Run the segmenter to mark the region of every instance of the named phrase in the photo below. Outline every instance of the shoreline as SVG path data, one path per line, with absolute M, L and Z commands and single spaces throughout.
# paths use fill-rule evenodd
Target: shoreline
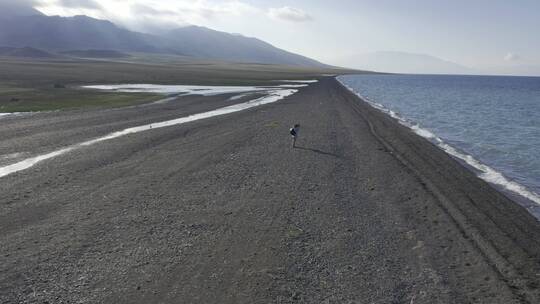
M 537 238 L 530 238 L 530 234 L 540 236 L 540 223 L 537 218 L 522 205 L 479 176 L 464 164 L 462 160 L 447 152 L 397 119 L 366 101 L 335 78 L 338 85 L 351 96 L 351 101 L 357 100 L 359 106 L 351 105 L 359 109 L 359 114 L 367 121 L 373 135 L 405 166 L 411 170 L 434 195 L 448 213 L 468 236 L 491 262 L 502 277 L 514 284 L 519 284 L 524 289 L 528 289 L 523 279 L 518 278 L 525 268 L 519 265 L 512 270 L 506 268 L 510 265 L 508 257 L 509 253 L 503 253 L 499 250 L 507 246 L 508 252 L 512 252 L 514 247 L 504 243 L 508 241 L 512 242 L 522 242 L 523 246 L 531 246 L 529 252 L 536 257 L 540 257 L 540 244 Z M 540 282 L 537 276 L 540 270 L 540 265 L 536 259 L 527 267 L 532 267 L 529 278 L 536 284 Z M 509 239 L 507 241 L 494 237 L 492 229 L 497 229 Z M 518 230 L 522 236 L 530 233 L 527 241 L 516 235 L 512 234 Z M 526 261 L 517 259 L 519 264 Z M 422 164 L 425 160 L 429 165 Z
M 506 304 L 538 303 L 540 296 L 540 224 L 531 214 L 480 179 L 439 148 L 366 103 L 331 78 L 323 78 L 283 100 L 224 115 L 123 136 L 77 150 L 0 179 L 0 254 L 6 262 L 0 264 L 0 302 L 193 303 L 475 303 Z M 81 135 L 93 137 L 131 127 L 209 111 L 238 103 L 227 96 L 186 96 L 173 103 L 111 111 L 64 113 L 31 119 L 7 120 L 0 146 L 5 150 L 20 151 L 19 147 L 48 148 L 81 142 Z M 291 148 L 288 128 L 297 121 L 301 126 L 297 148 Z
M 396 120 L 400 124 L 408 128 L 419 136 L 424 138 L 428 141 L 436 146 L 461 163 L 464 167 L 473 172 L 479 178 L 487 182 L 510 199 L 521 205 L 540 221 L 540 196 L 533 191 L 528 189 L 521 184 L 510 179 L 502 173 L 478 160 L 473 156 L 459 150 L 447 143 L 435 134 L 428 130 L 422 128 L 415 122 L 407 119 L 390 110 L 383 105 L 368 99 L 354 89 L 344 84 L 337 76 L 336 80 L 346 89 L 358 96 L 361 101 L 368 104 L 374 108 Z

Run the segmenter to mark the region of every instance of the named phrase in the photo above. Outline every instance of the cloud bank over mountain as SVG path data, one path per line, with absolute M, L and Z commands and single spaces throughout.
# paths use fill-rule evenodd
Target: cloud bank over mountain
M 63 16 L 86 15 L 96 18 L 106 19 L 125 26 L 131 29 L 146 32 L 154 32 L 192 24 L 200 24 L 207 20 L 216 20 L 231 17 L 256 19 L 265 18 L 276 21 L 304 22 L 313 20 L 313 17 L 302 9 L 288 6 L 263 8 L 246 2 L 237 0 L 230 1 L 211 1 L 201 0 L 197 1 L 187 0 L 164 0 L 160 1 L 148 0 L 133 0 L 129 1 L 109 0 L 35 0 L 27 2 L 28 7 L 34 6 L 47 15 L 59 15 Z
M 42 13 L 33 7 L 39 3 L 34 0 L 0 0 L 0 15 L 5 16 L 24 16 L 37 15 L 41 15 Z
M 112 22 L 93 18 L 86 16 L 63 17 L 57 16 L 35 15 L 19 16 L 12 14 L 0 16 L 0 47 L 8 47 L 7 51 L 13 54 L 13 48 L 19 49 L 29 47 L 56 53 L 63 53 L 75 50 L 108 50 L 124 52 L 136 52 L 181 55 L 197 58 L 225 60 L 235 62 L 241 62 L 289 65 L 311 67 L 324 67 L 325 65 L 313 59 L 280 49 L 262 40 L 213 30 L 205 27 L 191 26 L 176 27 L 172 30 L 164 30 L 159 34 L 152 35 L 129 30 L 118 26 Z M 135 7 L 141 15 L 155 13 L 166 15 L 170 13 L 147 7 Z M 89 6 L 93 3 L 79 0 L 69 4 Z M 18 10 L 24 14 L 32 14 L 31 10 Z

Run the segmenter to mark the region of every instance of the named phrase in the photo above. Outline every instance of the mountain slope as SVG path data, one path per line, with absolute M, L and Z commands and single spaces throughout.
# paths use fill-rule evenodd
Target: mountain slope
M 0 46 L 22 47 L 26 46 L 54 51 L 78 49 L 112 49 L 122 51 L 156 52 L 160 49 L 155 46 L 157 38 L 149 35 L 129 31 L 118 27 L 109 21 L 99 20 L 84 16 L 67 17 L 49 16 L 18 16 L 0 17 Z
M 166 39 L 173 42 L 173 48 L 178 50 L 185 55 L 197 57 L 223 59 L 234 61 L 243 61 L 265 63 L 276 63 L 293 65 L 314 66 L 324 66 L 323 64 L 309 58 L 279 49 L 261 40 L 254 38 L 212 30 L 204 27 L 194 26 L 189 26 L 170 31 L 164 35 Z
M 0 46 L 15 47 L 31 47 L 56 52 L 75 50 L 110 50 L 124 52 L 165 53 L 205 58 L 218 59 L 233 61 L 320 67 L 326 66 L 312 59 L 279 49 L 261 40 L 217 31 L 201 27 L 191 26 L 174 30 L 160 36 L 135 32 L 119 27 L 108 21 L 95 19 L 85 16 L 66 17 L 38 15 L 26 16 L 8 16 L 0 13 Z
M 73 56 L 71 57 L 88 58 L 127 58 L 132 57 L 128 54 L 117 51 L 111 50 L 73 50 L 71 51 L 65 51 L 61 52 L 62 55 Z

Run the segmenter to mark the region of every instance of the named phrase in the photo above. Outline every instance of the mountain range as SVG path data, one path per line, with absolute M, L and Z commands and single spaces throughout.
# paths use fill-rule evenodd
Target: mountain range
M 277 48 L 261 40 L 240 35 L 222 32 L 199 26 L 186 26 L 158 34 L 147 34 L 128 30 L 109 21 L 97 19 L 86 16 L 63 17 L 57 16 L 47 16 L 42 14 L 22 15 L 0 11 L 0 47 L 24 48 L 29 47 L 55 53 L 78 50 L 106 50 L 124 52 L 136 52 L 180 55 L 201 58 L 217 59 L 236 62 L 248 62 L 270 64 L 277 64 L 312 67 L 326 67 L 326 65 L 312 59 Z
M 430 74 L 478 74 L 479 72 L 475 70 L 450 61 L 429 55 L 413 53 L 390 51 L 377 51 L 379 52 L 366 53 L 354 55 L 343 59 L 343 63 L 350 63 L 351 67 L 362 69 L 395 73 Z

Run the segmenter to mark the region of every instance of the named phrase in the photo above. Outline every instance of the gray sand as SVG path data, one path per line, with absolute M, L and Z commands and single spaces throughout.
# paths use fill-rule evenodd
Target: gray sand
M 356 98 L 330 77 L 280 102 L 228 115 L 122 137 L 61 156 L 0 180 L 0 303 L 540 303 L 540 225 L 532 216 L 428 142 Z M 0 155 L 24 151 L 46 151 L 131 126 L 209 110 L 231 103 L 220 97 L 186 97 L 172 104 L 103 111 L 77 111 L 20 119 L 3 119 L 0 126 Z M 288 128 L 295 123 L 303 125 L 296 149 L 291 149 Z

